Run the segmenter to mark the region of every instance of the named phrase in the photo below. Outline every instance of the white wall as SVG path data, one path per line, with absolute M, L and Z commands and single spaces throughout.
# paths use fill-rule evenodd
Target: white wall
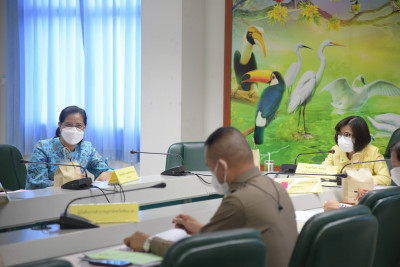
M 142 101 L 141 130 L 141 151 L 165 152 L 172 143 L 183 141 L 204 141 L 208 135 L 223 123 L 223 69 L 224 47 L 224 0 L 173 0 L 169 1 L 157 0 L 142 1 Z M 150 155 L 141 155 L 140 175 L 144 176 L 161 172 L 165 167 L 165 157 Z
M 5 126 L 6 112 L 6 104 L 5 79 L 4 79 L 6 71 L 6 0 L 0 0 L 0 144 L 4 144 L 6 141 L 6 130 Z

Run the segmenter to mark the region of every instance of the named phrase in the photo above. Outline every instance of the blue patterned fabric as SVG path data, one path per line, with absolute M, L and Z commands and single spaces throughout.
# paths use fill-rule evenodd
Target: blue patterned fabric
M 83 141 L 76 145 L 75 151 L 71 152 L 72 161 L 76 161 L 91 173 L 97 178 L 102 172 L 109 171 L 114 171 L 103 158 L 95 149 L 89 141 Z M 30 157 L 30 161 L 39 162 L 58 163 L 69 162 L 68 155 L 68 151 L 66 152 L 67 160 L 65 160 L 64 153 L 64 147 L 58 137 L 50 139 L 42 140 L 37 143 Z M 54 175 L 58 167 L 58 166 L 39 164 L 29 164 L 27 175 L 26 189 L 38 189 L 53 186 L 54 180 Z

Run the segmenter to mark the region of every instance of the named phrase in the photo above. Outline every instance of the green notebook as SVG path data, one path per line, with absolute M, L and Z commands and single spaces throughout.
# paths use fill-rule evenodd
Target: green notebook
M 132 252 L 117 250 L 109 249 L 99 252 L 100 253 L 88 254 L 87 256 L 93 259 L 98 259 L 98 260 L 102 259 L 107 260 L 119 260 L 128 261 L 135 265 L 140 265 L 147 266 L 151 264 L 157 264 L 161 263 L 162 259 L 163 258 L 154 254 L 139 252 Z

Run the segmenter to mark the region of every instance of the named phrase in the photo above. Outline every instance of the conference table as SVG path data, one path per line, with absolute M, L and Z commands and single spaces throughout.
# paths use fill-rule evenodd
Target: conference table
M 58 224 L 50 224 L 43 228 L 31 228 L 0 233 L 0 249 L 5 265 L 10 266 L 45 259 L 64 257 L 70 255 L 78 255 L 82 252 L 121 245 L 124 238 L 136 231 L 142 231 L 152 235 L 173 228 L 172 218 L 179 213 L 191 214 L 202 223 L 207 223 L 221 202 L 220 198 L 148 209 L 139 211 L 140 222 L 112 224 L 103 224 L 100 228 L 84 229 L 60 229 Z M 189 199 L 200 196 L 209 196 L 216 193 L 210 185 L 201 182 L 196 176 L 173 177 L 151 176 L 142 178 L 136 184 L 124 185 L 124 188 L 137 187 L 139 188 L 152 185 L 162 181 L 166 182 L 167 186 L 165 189 L 148 189 L 134 192 L 136 194 L 126 198 L 127 201 L 135 201 L 140 203 L 151 204 L 180 199 Z M 296 194 L 290 194 L 296 211 L 306 211 L 321 208 L 324 202 L 330 199 L 341 200 L 341 188 L 332 187 L 323 189 L 322 193 Z M 41 197 L 58 201 L 53 195 L 57 194 L 62 200 L 57 205 L 62 206 L 72 199 L 54 188 L 54 194 L 39 196 L 28 198 L 28 201 L 37 202 Z M 73 192 L 74 196 L 90 194 L 94 192 Z M 63 208 L 59 208 L 53 217 L 58 217 Z M 93 200 L 86 200 L 79 203 L 94 203 Z M 43 221 L 40 216 L 36 216 L 34 220 Z M 298 220 L 298 229 L 304 222 Z M 117 194 L 114 200 L 119 199 L 121 195 Z M 210 176 L 204 179 L 210 182 Z M 170 188 L 171 192 L 162 192 Z M 32 206 L 39 212 L 38 206 Z M 19 200 L 12 200 L 9 204 Z M 95 200 L 103 202 L 105 200 Z
M 30 190 L 9 193 L 10 202 L 6 203 L 0 204 L 0 230 L 19 227 L 29 225 L 57 220 L 70 201 L 77 198 L 99 195 L 100 196 L 80 200 L 73 203 L 76 204 L 99 203 L 108 203 L 100 190 L 96 188 L 81 190 L 69 190 L 58 187 L 49 187 L 44 189 Z M 190 202 L 194 199 L 208 196 L 215 195 L 215 189 L 209 184 L 206 183 L 211 181 L 211 176 L 202 176 L 203 181 L 195 175 L 177 176 L 173 176 L 154 175 L 152 176 L 140 177 L 138 180 L 121 185 L 124 191 L 143 188 L 155 185 L 162 182 L 166 183 L 166 188 L 160 189 L 156 188 L 125 192 L 125 202 L 137 202 L 142 209 L 150 208 L 157 205 L 162 206 L 175 201 Z M 123 195 L 117 192 L 116 194 L 107 196 L 111 203 L 121 202 Z M 114 190 L 114 186 L 109 186 L 106 182 L 94 182 L 93 184 L 105 190 Z M 121 190 L 117 185 L 116 189 Z M 199 173 L 203 175 L 206 173 Z

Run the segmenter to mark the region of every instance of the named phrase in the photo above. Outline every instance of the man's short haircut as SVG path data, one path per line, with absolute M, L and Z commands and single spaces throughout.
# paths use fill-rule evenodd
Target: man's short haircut
M 400 160 L 400 141 L 399 141 L 393 145 L 390 149 L 391 153 L 395 152 L 396 157 L 399 162 Z
M 370 132 L 368 126 L 366 122 L 362 117 L 356 116 L 349 116 L 349 117 L 342 119 L 335 127 L 336 132 L 335 137 L 335 141 L 337 145 L 338 143 L 338 135 L 340 135 L 340 128 L 346 125 L 349 125 L 353 132 L 352 138 L 354 138 L 354 148 L 355 152 L 357 152 L 363 150 L 371 141 L 371 137 Z
M 228 126 L 226 127 L 220 127 L 209 136 L 205 142 L 205 146 L 210 152 L 208 153 L 211 158 L 216 161 L 218 158 L 222 158 L 226 160 L 230 163 L 240 163 L 241 161 L 248 162 L 253 162 L 253 157 L 251 149 L 245 137 L 235 128 Z

